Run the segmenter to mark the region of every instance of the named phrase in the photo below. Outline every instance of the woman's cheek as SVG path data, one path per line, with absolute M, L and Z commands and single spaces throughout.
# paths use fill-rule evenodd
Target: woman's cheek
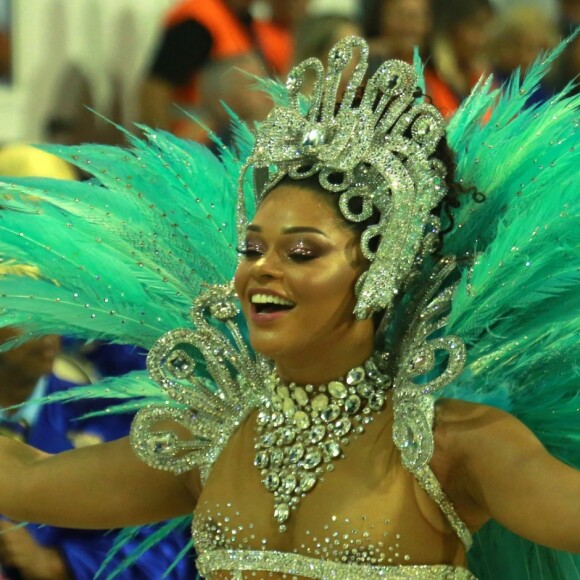
M 248 277 L 247 268 L 242 261 L 238 266 L 234 275 L 234 288 L 237 295 L 241 301 L 244 293 L 244 289 L 247 283 Z

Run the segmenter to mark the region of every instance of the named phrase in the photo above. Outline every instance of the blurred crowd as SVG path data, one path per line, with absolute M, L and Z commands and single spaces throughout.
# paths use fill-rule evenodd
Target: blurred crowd
M 525 71 L 541 51 L 551 49 L 580 23 L 580 0 L 560 0 L 559 19 L 536 3 L 511 1 L 501 8 L 490 0 L 364 0 L 353 4 L 350 11 L 320 11 L 316 2 L 304 0 L 219 0 L 182 0 L 167 14 L 157 47 L 141 91 L 141 119 L 147 124 L 167 129 L 179 135 L 204 141 L 206 127 L 227 139 L 228 116 L 222 102 L 247 121 L 261 120 L 271 106 L 265 95 L 249 90 L 256 76 L 275 76 L 283 78 L 293 64 L 311 56 L 324 59 L 329 47 L 340 38 L 352 34 L 363 35 L 370 42 L 371 68 L 389 57 L 412 62 L 416 47 L 425 64 L 426 93 L 446 117 L 451 116 L 481 75 L 493 72 L 497 83 L 503 82 L 516 70 Z M 552 75 L 535 97 L 544 100 L 580 73 L 580 40 L 576 40 L 560 60 Z M 192 120 L 191 114 L 202 121 L 201 125 Z

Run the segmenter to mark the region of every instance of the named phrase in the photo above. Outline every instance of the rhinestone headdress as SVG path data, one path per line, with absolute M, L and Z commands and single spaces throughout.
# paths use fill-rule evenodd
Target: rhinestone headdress
M 362 319 L 389 307 L 408 279 L 418 254 L 426 251 L 437 231 L 438 220 L 430 213 L 445 195 L 445 166 L 432 156 L 444 133 L 443 119 L 437 109 L 417 96 L 418 78 L 414 68 L 401 61 L 388 61 L 364 84 L 368 61 L 368 46 L 362 38 L 350 37 L 339 41 L 330 51 L 326 74 L 320 60 L 311 58 L 294 67 L 287 79 L 288 103 L 276 106 L 256 131 L 255 145 L 240 178 L 240 192 L 244 187 L 247 170 L 253 168 L 256 204 L 285 176 L 297 180 L 317 175 L 322 188 L 339 195 L 339 208 L 347 221 L 362 223 L 378 211 L 378 222 L 366 227 L 361 237 L 362 252 L 372 265 L 358 280 L 355 315 Z M 309 72 L 314 74 L 315 81 L 309 103 L 300 91 Z M 246 208 L 240 194 L 239 214 L 240 236 L 246 224 Z M 342 95 L 343 78 L 355 60 L 356 65 Z M 355 99 L 364 85 L 364 93 L 359 104 Z

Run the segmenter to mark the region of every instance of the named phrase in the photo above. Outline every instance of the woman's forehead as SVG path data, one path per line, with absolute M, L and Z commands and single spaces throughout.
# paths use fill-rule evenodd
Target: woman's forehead
M 343 227 L 347 224 L 333 204 L 332 193 L 314 191 L 294 185 L 281 185 L 272 190 L 261 202 L 252 221 L 252 225 L 259 226 L 276 223 L 284 223 L 286 227 L 309 227 L 332 230 L 338 227 Z

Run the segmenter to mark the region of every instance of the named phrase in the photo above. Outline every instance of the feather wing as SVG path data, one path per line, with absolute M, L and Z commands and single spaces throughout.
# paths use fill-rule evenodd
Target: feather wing
M 579 355 L 580 207 L 578 184 L 580 122 L 580 96 L 569 87 L 549 102 L 531 107 L 527 103 L 551 64 L 565 46 L 565 42 L 552 53 L 541 56 L 521 82 L 517 74 L 503 90 L 490 90 L 490 82 L 482 82 L 454 118 L 449 128 L 449 139 L 458 156 L 458 176 L 464 185 L 486 193 L 483 204 L 467 203 L 457 212 L 455 229 L 447 236 L 443 251 L 461 256 L 467 254 L 476 256 L 472 267 L 466 268 L 455 294 L 445 334 L 462 336 L 468 346 L 466 371 L 442 395 L 491 404 L 506 409 L 531 428 L 549 450 L 562 460 L 580 469 L 579 384 Z M 482 578 L 577 578 L 580 557 L 543 548 L 514 535 L 492 522 L 476 535 L 476 542 L 469 555 L 472 569 Z M 488 121 L 480 121 L 487 113 Z

